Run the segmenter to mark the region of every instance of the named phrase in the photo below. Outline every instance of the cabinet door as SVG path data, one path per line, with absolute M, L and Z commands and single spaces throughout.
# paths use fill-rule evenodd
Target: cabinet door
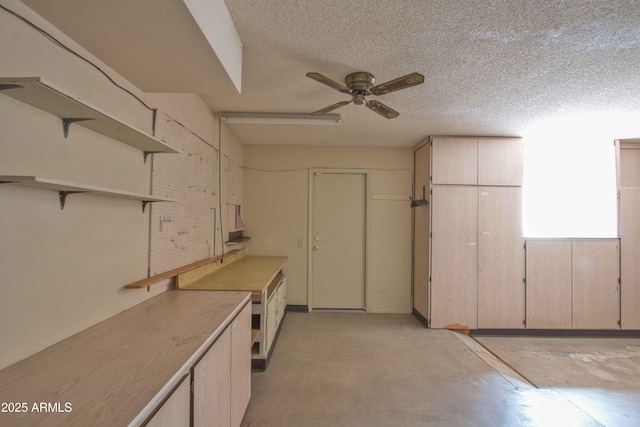
M 432 259 L 431 314 L 431 327 L 438 328 L 457 323 L 467 326 L 472 329 L 477 328 L 477 214 L 478 192 L 476 187 L 456 186 L 434 186 L 432 197 Z
M 573 241 L 572 246 L 573 305 L 573 328 L 580 329 L 617 329 L 619 320 L 620 296 L 618 283 L 619 273 L 619 247 L 617 241 Z
M 240 426 L 251 395 L 251 303 L 248 303 L 242 310 L 234 320 L 230 326 L 231 330 L 231 426 Z
M 621 244 L 621 325 L 623 329 L 640 329 L 640 213 L 640 190 L 620 190 L 620 222 Z
M 413 308 L 426 319 L 429 319 L 428 305 L 429 297 L 428 293 L 429 259 L 429 223 L 430 205 L 418 207 L 412 210 L 414 217 L 414 230 L 413 295 Z M 414 154 L 415 158 L 415 179 L 414 184 L 415 192 L 414 197 L 417 199 L 422 197 L 422 190 L 424 185 L 426 195 L 428 200 L 429 184 L 429 159 L 430 153 L 428 144 L 417 150 Z
M 473 185 L 477 185 L 477 139 L 467 138 L 433 138 L 432 143 L 432 184 L 452 184 Z
M 277 308 L 278 316 L 277 320 L 278 326 L 284 316 L 286 309 L 286 291 L 287 289 L 286 284 L 286 280 L 284 280 L 279 287 L 278 292 L 278 310 Z
M 620 149 L 620 159 L 619 164 L 620 168 L 619 172 L 620 180 L 620 188 L 640 188 L 640 147 L 636 147 L 632 148 Z
M 526 256 L 526 327 L 534 329 L 572 329 L 572 312 L 571 241 L 527 241 Z
M 522 204 L 521 187 L 480 187 L 478 203 L 478 226 L 479 230 L 478 243 L 478 328 L 507 328 L 512 329 L 524 327 L 524 241 L 522 235 Z
M 478 185 L 521 186 L 523 178 L 523 148 L 521 139 L 478 139 Z
M 276 295 L 272 295 L 270 300 L 267 302 L 266 313 L 266 330 L 265 334 L 266 340 L 265 348 L 267 353 L 268 353 L 273 341 L 277 327 L 277 300 Z
M 190 376 L 187 375 L 153 416 L 145 425 L 147 427 L 188 427 L 190 423 L 191 395 L 190 388 Z
M 231 364 L 230 360 L 231 348 L 231 333 L 228 327 L 213 345 L 196 365 L 193 370 L 193 419 L 195 427 L 204 426 L 211 427 L 230 426 L 231 418 L 230 386 L 231 382 Z

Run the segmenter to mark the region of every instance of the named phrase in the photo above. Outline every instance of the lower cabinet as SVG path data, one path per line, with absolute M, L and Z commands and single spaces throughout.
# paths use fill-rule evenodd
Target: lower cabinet
M 620 329 L 620 323 L 619 248 L 618 239 L 604 240 L 546 240 L 527 240 L 526 250 L 527 328 L 534 329 Z
M 186 427 L 192 425 L 196 427 L 236 427 L 240 425 L 251 396 L 251 304 L 247 304 L 213 344 L 195 364 L 179 385 L 163 403 L 146 425 L 154 427 Z M 191 413 L 193 421 L 191 425 Z
M 193 427 L 204 426 L 230 426 L 231 412 L 231 333 L 228 328 L 218 339 L 193 369 L 192 377 L 193 385 Z
M 276 334 L 286 309 L 286 283 L 284 280 L 278 288 L 277 291 L 273 293 L 267 303 L 266 316 L 266 333 L 267 337 L 266 346 L 268 352 L 275 339 Z
M 146 424 L 147 427 L 175 427 L 190 426 L 191 399 L 190 376 L 186 375 L 170 395 L 160 408 Z

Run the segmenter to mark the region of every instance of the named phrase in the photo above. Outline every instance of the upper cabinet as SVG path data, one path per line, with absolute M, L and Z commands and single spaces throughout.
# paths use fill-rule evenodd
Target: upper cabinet
M 432 184 L 441 184 L 478 185 L 478 148 L 477 139 L 473 138 L 464 138 L 434 137 L 432 140 Z
M 477 185 L 521 186 L 523 170 L 523 150 L 521 138 L 472 138 L 432 137 L 432 184 Z
M 478 159 L 478 184 L 489 186 L 493 185 L 504 186 L 521 186 L 523 173 L 523 148 L 522 141 L 517 138 L 504 138 L 502 139 L 478 139 L 477 157 Z
M 640 188 L 640 141 L 636 140 L 628 141 L 619 141 L 616 140 L 618 168 L 618 185 L 619 189 Z

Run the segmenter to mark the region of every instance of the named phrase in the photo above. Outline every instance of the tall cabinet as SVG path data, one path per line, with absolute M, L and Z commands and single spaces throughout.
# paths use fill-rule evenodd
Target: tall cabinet
M 618 194 L 619 200 L 619 232 L 620 236 L 621 296 L 621 329 L 640 329 L 640 265 L 638 261 L 640 257 L 640 139 L 616 141 Z
M 431 137 L 430 142 L 430 221 L 429 318 L 431 327 L 440 328 L 455 324 L 465 325 L 472 329 L 506 328 L 510 329 L 523 328 L 525 316 L 524 277 L 524 243 L 521 224 L 522 144 L 520 138 L 487 138 Z M 419 216 L 415 213 L 415 240 L 416 248 L 414 266 L 424 262 L 417 250 L 421 237 L 417 234 L 423 229 Z M 420 285 L 414 268 L 414 296 Z

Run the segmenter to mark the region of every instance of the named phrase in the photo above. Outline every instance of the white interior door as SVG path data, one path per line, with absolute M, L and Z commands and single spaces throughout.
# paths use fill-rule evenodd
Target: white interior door
M 313 179 L 312 246 L 312 308 L 353 309 L 365 309 L 365 264 L 366 232 L 366 174 L 330 173 L 314 173 Z

